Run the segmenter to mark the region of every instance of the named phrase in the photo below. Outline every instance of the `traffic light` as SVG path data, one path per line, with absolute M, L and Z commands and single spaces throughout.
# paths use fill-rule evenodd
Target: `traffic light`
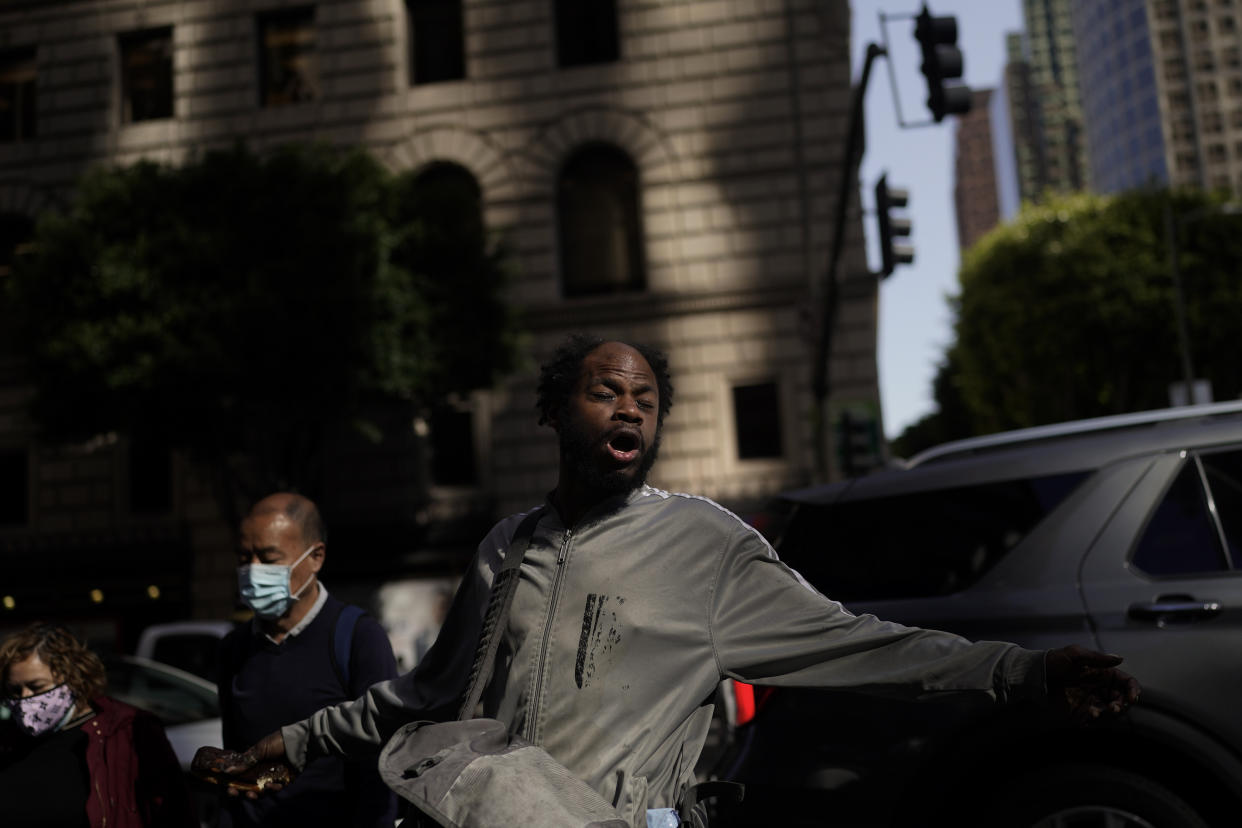
M 932 17 L 925 4 L 916 19 L 915 37 L 919 41 L 922 52 L 922 63 L 921 70 L 927 81 L 928 89 L 927 104 L 936 122 L 941 121 L 945 115 L 966 113 L 970 110 L 972 97 L 969 87 L 961 84 L 946 84 L 947 80 L 963 77 L 963 54 L 957 46 L 957 22 L 954 16 Z
M 882 260 L 881 276 L 888 277 L 898 264 L 911 264 L 914 260 L 914 248 L 908 244 L 896 243 L 896 239 L 910 236 L 912 227 L 910 218 L 890 216 L 890 209 L 906 207 L 910 196 L 905 189 L 888 188 L 885 174 L 876 183 L 874 191 Z
M 835 423 L 835 430 L 837 458 L 844 477 L 855 477 L 868 473 L 882 464 L 880 442 L 879 423 L 875 418 L 844 410 L 840 414 Z

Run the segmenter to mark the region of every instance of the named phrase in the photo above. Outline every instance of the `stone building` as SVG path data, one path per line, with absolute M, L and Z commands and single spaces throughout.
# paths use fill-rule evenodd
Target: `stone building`
M 652 484 L 711 496 L 744 512 L 782 488 L 809 482 L 816 472 L 810 381 L 850 96 L 850 10 L 845 0 L 409 0 L 258 0 L 19 0 L 0 3 L 0 211 L 9 251 L 39 211 L 65 204 L 77 176 L 89 166 L 153 159 L 175 164 L 193 154 L 242 141 L 255 150 L 302 139 L 366 147 L 393 170 L 437 169 L 477 185 L 486 225 L 505 238 L 516 259 L 510 299 L 523 310 L 531 350 L 528 370 L 457 403 L 457 437 L 467 439 L 477 474 L 434 489 L 426 522 L 484 508 L 490 518 L 538 502 L 555 480 L 555 435 L 535 425 L 533 370 L 568 330 L 585 330 L 652 343 L 670 354 L 677 394 Z M 152 459 L 123 434 L 72 447 L 40 445 L 22 413 L 23 390 L 10 382 L 0 394 L 0 557 L 26 562 L 0 588 L 13 619 L 34 607 L 107 623 L 155 618 L 152 605 L 173 596 L 165 615 L 221 616 L 232 606 L 231 530 L 222 524 L 202 483 L 181 459 Z M 842 305 L 833 338 L 829 416 L 879 417 L 875 354 L 876 284 L 865 265 L 857 189 L 853 187 L 840 272 Z M 33 559 L 76 554 L 72 602 L 31 597 L 38 577 Z M 390 572 L 417 566 L 421 550 L 390 537 Z M 127 549 L 152 549 L 138 592 Z

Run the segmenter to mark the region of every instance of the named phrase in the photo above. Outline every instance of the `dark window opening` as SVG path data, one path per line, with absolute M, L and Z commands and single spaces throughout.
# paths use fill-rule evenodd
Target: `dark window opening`
M 431 472 L 433 482 L 438 485 L 449 486 L 469 486 L 478 484 L 477 464 L 475 458 L 472 413 L 468 410 L 445 405 L 433 411 L 430 420 Z
M 34 220 L 28 216 L 17 213 L 6 213 L 0 212 L 0 277 L 10 273 L 18 256 L 29 248 L 29 244 L 34 234 Z
M 1021 541 L 1089 474 L 1085 471 L 826 505 L 799 505 L 779 545 L 779 555 L 829 598 L 843 601 L 912 598 L 951 594 L 971 586 Z
M 121 62 L 122 123 L 128 123 L 172 117 L 174 108 L 173 79 L 173 40 L 171 27 L 121 35 L 119 39 Z
M 777 458 L 783 456 L 779 392 L 779 387 L 775 382 L 733 387 L 733 402 L 738 459 Z
M 460 0 L 407 0 L 409 19 L 411 54 L 410 82 L 416 85 L 465 78 L 465 65 L 462 5 Z
M 33 138 L 36 134 L 36 85 L 37 69 L 35 49 L 29 48 L 0 54 L 0 142 L 12 142 Z
M 129 502 L 131 514 L 164 514 L 172 511 L 172 455 L 167 445 L 153 438 L 135 437 L 129 443 Z
M 29 475 L 28 454 L 25 449 L 0 451 L 0 525 L 16 526 L 25 525 L 29 522 Z
M 1216 527 L 1208 510 L 1206 494 L 1201 481 L 1197 462 L 1192 458 L 1186 462 L 1151 516 L 1135 549 L 1132 560 L 1135 567 L 1151 575 L 1166 575 L 1221 571 L 1227 568 Z
M 274 107 L 316 100 L 319 96 L 319 82 L 316 59 L 316 44 L 313 8 L 301 8 L 260 15 L 258 19 L 259 46 L 260 104 L 265 107 Z
M 558 62 L 561 67 L 567 67 L 616 61 L 620 57 L 616 0 L 556 0 L 556 15 Z
M 644 290 L 646 286 L 639 207 L 639 182 L 637 168 L 626 154 L 609 145 L 593 144 L 578 150 L 567 161 L 560 175 L 558 190 L 558 213 L 563 293 L 568 297 Z

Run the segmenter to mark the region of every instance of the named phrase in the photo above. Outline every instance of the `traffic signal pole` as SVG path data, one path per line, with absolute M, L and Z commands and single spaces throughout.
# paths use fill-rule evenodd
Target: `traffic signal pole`
M 887 50 L 875 43 L 870 43 L 867 48 L 866 57 L 860 80 L 854 90 L 845 148 L 840 167 L 839 184 L 832 239 L 822 299 L 819 329 L 813 366 L 812 388 L 814 397 L 813 408 L 813 421 L 815 437 L 815 472 L 818 481 L 823 482 L 828 479 L 828 399 L 830 390 L 828 366 L 839 301 L 838 268 L 843 247 L 849 200 L 862 152 L 863 110 L 866 90 L 875 59 L 887 55 Z
M 828 481 L 829 448 L 828 400 L 831 393 L 829 363 L 840 297 L 838 279 L 839 261 L 844 245 L 846 220 L 852 186 L 857 184 L 857 172 L 863 148 L 863 111 L 866 91 L 875 59 L 888 56 L 886 22 L 896 17 L 907 17 L 916 21 L 915 36 L 920 45 L 923 60 L 920 68 L 928 83 L 928 105 L 934 120 L 918 124 L 906 123 L 902 117 L 895 76 L 890 60 L 889 69 L 899 126 L 903 128 L 932 125 L 941 121 L 945 115 L 964 113 L 970 109 L 971 96 L 969 88 L 951 81 L 962 76 L 962 55 L 956 45 L 957 33 L 956 17 L 933 17 L 925 4 L 918 15 L 879 16 L 885 46 L 869 42 L 860 79 L 853 91 L 846 141 L 841 164 L 832 239 L 822 296 L 812 378 L 812 423 L 814 435 L 815 465 L 814 472 L 818 482 Z M 888 252 L 894 265 L 912 260 L 912 251 L 894 249 Z M 882 221 L 889 222 L 887 197 Z M 893 206 L 905 206 L 896 202 L 902 199 L 893 198 Z M 902 234 L 889 232 L 889 238 Z

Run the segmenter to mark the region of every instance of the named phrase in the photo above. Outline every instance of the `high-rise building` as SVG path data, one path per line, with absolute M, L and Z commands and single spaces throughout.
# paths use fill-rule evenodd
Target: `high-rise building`
M 450 170 L 478 192 L 485 223 L 513 250 L 515 273 L 509 295 L 530 330 L 528 367 L 539 363 L 568 331 L 585 329 L 653 344 L 670 354 L 677 396 L 652 482 L 662 487 L 705 494 L 742 509 L 813 475 L 811 379 L 835 197 L 842 174 L 841 149 L 850 107 L 850 11 L 847 3 L 690 0 L 512 2 L 508 0 L 344 0 L 292 3 L 281 0 L 34 0 L 0 4 L 0 239 L 20 244 L 40 210 L 67 202 L 77 176 L 90 166 L 148 159 L 177 163 L 193 154 L 242 142 L 257 150 L 301 138 L 367 148 L 395 171 Z M 207 487 L 184 461 L 133 447 L 125 434 L 70 448 L 37 443 L 18 388 L 0 395 L 0 556 L 28 561 L 57 552 L 63 570 L 81 578 L 156 537 L 150 560 L 193 560 L 195 600 L 188 599 L 188 562 L 157 595 L 177 595 L 197 614 L 219 614 L 234 590 L 229 532 L 212 510 Z M 417 515 L 431 521 L 479 508 L 497 515 L 537 504 L 556 481 L 556 436 L 535 424 L 532 366 L 503 385 L 457 401 L 459 415 L 446 424 L 473 471 L 431 489 L 432 503 Z M 841 280 L 841 306 L 831 353 L 831 412 L 879 416 L 875 353 L 876 285 L 866 267 L 857 192 L 851 193 Z M 126 610 L 117 584 L 98 605 L 42 606 L 44 613 L 144 617 L 146 596 Z M 153 474 L 154 509 L 138 514 L 114 490 L 139 471 Z M 393 534 L 383 548 L 394 560 L 417 552 L 407 538 Z M 9 596 L 20 614 L 53 594 Z M 0 592 L 28 580 L 11 568 Z
M 1082 0 L 1073 7 L 1089 142 L 1090 178 L 1093 189 L 1110 192 L 1151 184 L 1242 190 L 1242 15 L 1234 0 Z
M 992 129 L 1001 220 L 1008 220 L 1016 214 L 1022 202 L 1038 201 L 1047 192 L 1073 191 L 1086 187 L 1086 162 L 1076 56 L 1068 0 L 1023 0 L 1025 31 L 1006 34 L 1006 61 L 1001 82 L 992 98 Z
M 1000 219 L 1000 212 L 992 126 L 991 89 L 974 90 L 971 111 L 957 118 L 954 139 L 954 198 L 959 244 L 962 250 L 968 249 L 981 237 L 997 225 Z
M 1086 187 L 1085 144 L 1082 133 L 1082 110 L 1079 93 L 1079 80 L 1070 0 L 1023 0 L 1026 60 L 1029 66 L 1032 89 L 1038 108 L 1038 134 L 1041 156 L 1037 165 L 1039 175 L 1032 189 L 1024 190 L 1023 198 L 1036 200 L 1043 191 L 1074 191 Z
M 1030 78 L 1030 68 L 1024 57 L 1021 33 L 1014 32 L 1006 34 L 1006 61 L 1000 82 L 989 99 L 990 126 L 1000 219 L 1005 222 L 1016 215 L 1024 198 L 1037 191 L 1042 169 L 1042 150 L 1037 136 L 1038 110 Z

